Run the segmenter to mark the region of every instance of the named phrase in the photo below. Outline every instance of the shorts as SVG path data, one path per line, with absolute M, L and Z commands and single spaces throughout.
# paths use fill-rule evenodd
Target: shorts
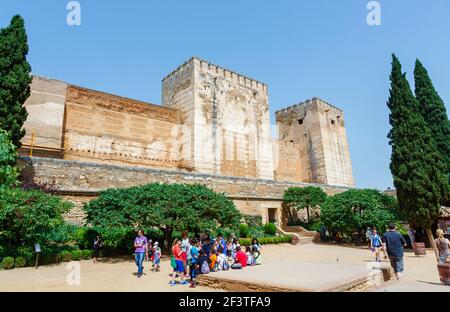
M 176 266 L 176 267 L 175 271 L 179 273 L 183 273 L 184 271 L 184 269 L 183 260 L 175 260 Z
M 391 265 L 395 272 L 396 273 L 401 273 L 405 270 L 404 269 L 403 257 L 397 257 L 389 256 L 390 261 Z

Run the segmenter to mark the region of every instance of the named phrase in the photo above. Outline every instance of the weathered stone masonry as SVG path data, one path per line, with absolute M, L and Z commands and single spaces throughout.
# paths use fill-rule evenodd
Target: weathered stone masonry
M 223 193 L 235 202 L 236 206 L 245 214 L 262 215 L 264 220 L 268 220 L 267 209 L 277 209 L 281 213 L 283 193 L 287 188 L 295 186 L 302 187 L 312 184 L 301 183 L 279 182 L 272 180 L 255 179 L 238 177 L 230 177 L 208 174 L 194 174 L 186 172 L 130 166 L 124 166 L 82 162 L 78 161 L 47 158 L 21 157 L 20 166 L 24 176 L 34 177 L 34 182 L 56 184 L 61 195 L 76 204 L 76 210 L 72 212 L 72 220 L 79 222 L 81 214 L 80 210 L 83 203 L 98 196 L 99 192 L 111 188 L 122 188 L 156 182 L 169 183 L 184 183 L 191 184 L 195 183 L 207 185 L 215 191 Z M 348 188 L 319 185 L 330 195 L 347 190 Z M 281 215 L 277 215 L 277 220 L 281 221 Z
M 266 84 L 193 56 L 162 80 L 162 105 L 156 105 L 72 85 L 56 80 L 35 76 L 31 88 L 31 95 L 25 104 L 29 116 L 24 126 L 27 133 L 19 154 L 33 157 L 24 162 L 25 167 L 36 181 L 55 182 L 63 195 L 76 203 L 77 208 L 67 217 L 78 222 L 82 216 L 80 208 L 85 201 L 98 195 L 99 191 L 112 187 L 128 187 L 133 185 L 154 182 L 203 183 L 218 191 L 227 193 L 244 213 L 261 214 L 266 221 L 281 221 L 282 194 L 290 186 L 304 186 L 316 182 L 330 192 L 341 191 L 354 185 L 343 111 L 317 98 L 276 112 L 278 139 L 272 139 L 271 133 L 268 88 Z

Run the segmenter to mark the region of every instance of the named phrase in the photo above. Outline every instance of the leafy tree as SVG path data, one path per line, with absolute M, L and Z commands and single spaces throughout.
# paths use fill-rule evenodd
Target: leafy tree
M 72 205 L 55 196 L 48 195 L 39 191 L 24 191 L 19 188 L 5 188 L 0 193 L 0 245 L 7 246 L 20 246 L 25 245 L 32 246 L 36 243 L 45 243 L 47 235 L 56 227 L 64 223 L 62 214 L 70 210 Z
M 327 198 L 325 202 L 321 207 L 321 220 L 331 231 L 339 231 L 345 234 L 351 234 L 355 232 L 361 232 L 368 226 L 372 227 L 374 226 L 384 231 L 388 223 L 397 220 L 397 204 L 395 198 L 387 195 L 376 190 L 366 189 L 360 190 L 356 189 L 346 191 Z
M 416 98 L 419 103 L 419 112 L 422 116 L 430 130 L 435 141 L 438 149 L 444 160 L 446 168 L 445 172 L 447 173 L 448 179 L 450 179 L 450 122 L 448 118 L 444 102 L 443 101 L 435 89 L 426 69 L 424 67 L 419 60 L 416 60 L 414 73 L 415 81 L 415 90 Z M 444 200 L 443 204 L 450 205 L 449 190 L 446 190 L 442 196 Z
M 221 194 L 217 194 L 205 186 L 201 185 L 167 184 L 154 183 L 125 189 L 111 189 L 101 193 L 99 197 L 85 205 L 85 210 L 87 214 L 87 222 L 99 230 L 108 241 L 108 234 L 121 232 L 117 237 L 132 229 L 141 228 L 159 228 L 164 234 L 165 249 L 168 250 L 174 231 L 180 232 L 184 230 L 194 233 L 212 232 L 220 228 L 231 228 L 238 232 L 241 216 L 233 202 Z
M 307 213 L 307 218 L 308 224 L 310 221 L 310 209 L 312 208 L 321 206 L 325 202 L 327 195 L 322 188 L 318 187 L 309 186 L 302 188 L 294 187 L 289 189 L 285 191 L 284 196 L 284 200 L 287 205 L 294 208 L 298 210 L 302 209 L 306 209 Z
M 433 243 L 431 226 L 441 214 L 441 208 L 442 196 L 448 188 L 448 183 L 445 173 L 445 165 L 430 131 L 419 111 L 419 104 L 412 92 L 406 77 L 402 72 L 400 63 L 397 57 L 393 54 L 390 96 L 387 104 L 390 110 L 390 123 L 392 128 L 388 136 L 392 151 L 390 168 L 394 179 L 400 210 L 407 220 L 426 229 L 429 239 Z
M 24 25 L 24 21 L 21 16 L 17 15 L 13 17 L 9 26 L 0 30 L 0 127 L 7 131 L 10 135 L 13 144 L 17 147 L 21 146 L 21 140 L 25 134 L 25 130 L 22 128 L 28 114 L 23 105 L 30 95 L 30 84 L 32 80 L 31 74 L 31 67 L 27 61 L 26 57 L 28 53 L 27 35 Z
M 18 155 L 17 157 L 16 147 L 10 141 L 8 133 L 0 128 L 0 192 L 4 188 L 14 186 L 17 184 L 18 171 L 16 165 Z

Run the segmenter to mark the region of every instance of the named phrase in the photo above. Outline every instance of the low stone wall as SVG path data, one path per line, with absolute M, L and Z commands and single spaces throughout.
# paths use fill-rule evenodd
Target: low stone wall
M 235 202 L 236 206 L 245 214 L 262 215 L 266 223 L 268 217 L 266 209 L 271 208 L 281 209 L 285 190 L 290 187 L 303 187 L 312 184 L 284 182 L 269 180 L 253 179 L 193 173 L 182 171 L 154 169 L 149 168 L 91 163 L 69 160 L 33 157 L 22 157 L 19 162 L 23 177 L 31 179 L 36 183 L 47 183 L 56 185 L 62 196 L 74 202 L 76 207 L 74 211 L 70 213 L 70 219 L 79 221 L 83 216 L 81 209 L 83 203 L 98 196 L 99 192 L 111 188 L 123 188 L 157 182 L 168 183 L 203 184 L 218 192 L 223 193 Z M 329 195 L 345 191 L 349 188 L 335 186 L 317 185 L 322 187 Z

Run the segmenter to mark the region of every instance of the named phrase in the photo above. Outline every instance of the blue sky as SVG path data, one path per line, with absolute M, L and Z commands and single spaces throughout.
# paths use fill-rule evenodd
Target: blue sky
M 412 72 L 416 56 L 427 67 L 438 91 L 450 110 L 450 0 L 425 1 L 421 0 L 381 0 L 381 26 L 368 26 L 366 22 L 368 0 L 348 0 L 342 1 L 320 0 L 242 1 L 234 0 L 220 1 L 192 0 L 166 1 L 138 0 L 128 1 L 108 0 L 81 0 L 82 26 L 70 26 L 66 24 L 67 0 L 2 0 L 0 7 L 0 26 L 6 26 L 13 15 L 19 13 L 26 19 L 30 47 L 29 60 L 35 74 L 56 78 L 75 84 L 157 104 L 161 102 L 161 79 L 173 69 L 191 56 L 195 55 L 267 83 L 269 87 L 272 121 L 275 110 L 317 96 L 344 110 L 355 179 L 358 187 L 374 187 L 382 189 L 393 186 L 389 168 L 390 150 L 386 136 L 389 131 L 387 101 L 388 96 L 391 53 L 395 52 L 400 59 L 413 87 Z

